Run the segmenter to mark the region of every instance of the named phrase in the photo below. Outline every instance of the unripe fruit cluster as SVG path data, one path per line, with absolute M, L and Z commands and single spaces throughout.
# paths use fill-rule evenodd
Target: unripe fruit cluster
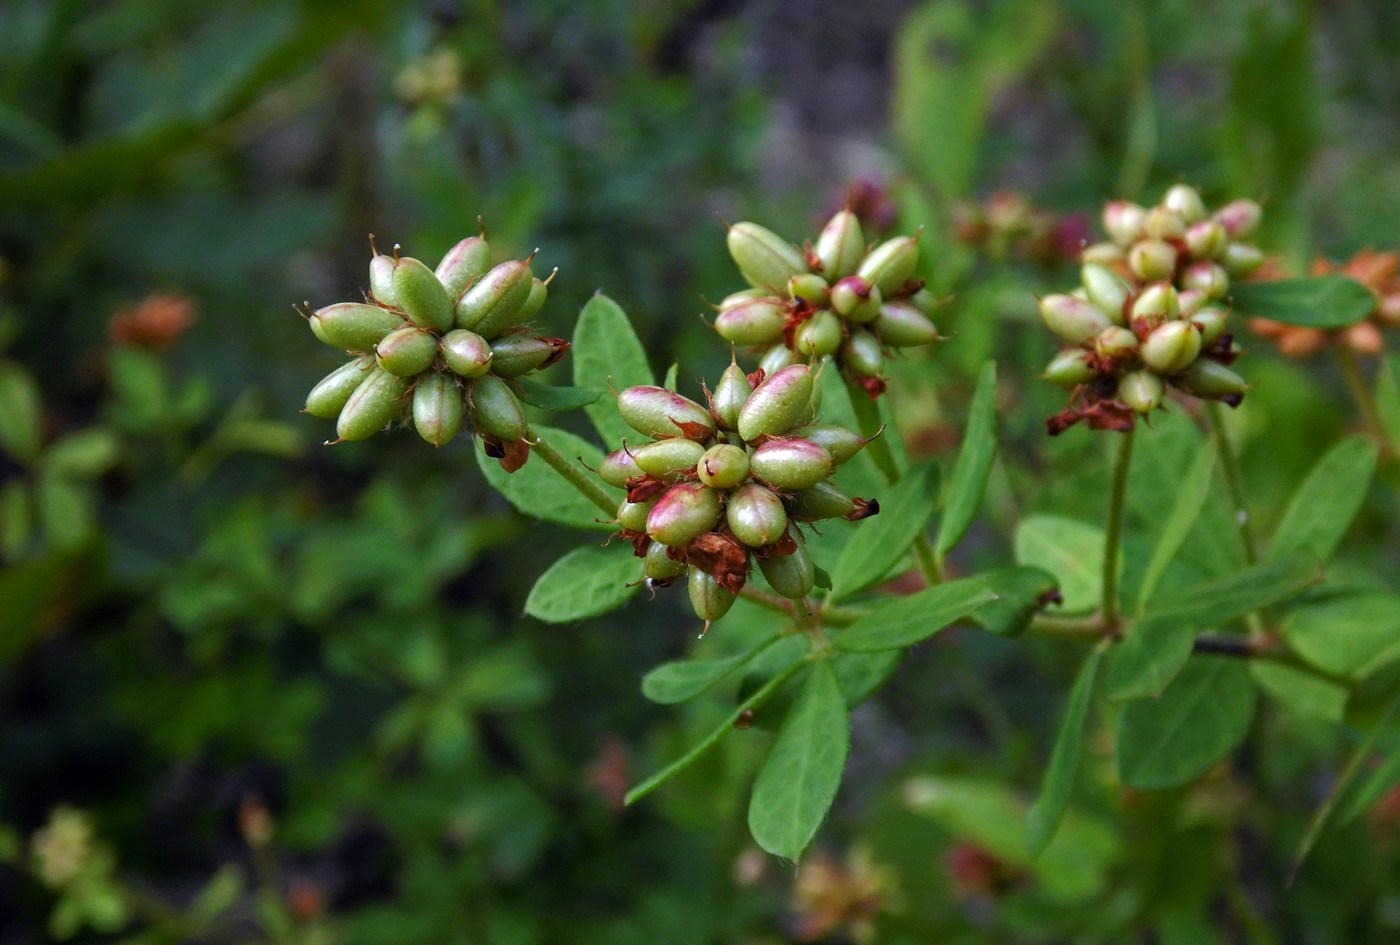
M 540 335 L 523 326 L 537 315 L 547 296 L 547 282 L 534 277 L 529 259 L 505 261 L 493 266 L 485 237 L 465 238 L 449 251 L 434 271 L 415 258 L 375 253 L 370 264 L 371 294 L 364 303 L 339 303 L 314 311 L 309 320 L 313 333 L 324 342 L 355 356 L 316 385 L 307 397 L 306 412 L 337 421 L 338 442 L 365 439 L 399 419 L 407 419 L 426 441 L 440 447 L 457 436 L 467 418 L 492 454 L 520 466 L 528 455 L 526 417 L 511 380 L 553 364 L 569 350 L 569 342 Z
M 714 326 L 719 335 L 737 345 L 755 347 L 760 353 L 760 367 L 770 375 L 791 364 L 832 357 L 843 375 L 862 385 L 874 397 L 883 392 L 885 362 L 890 350 L 928 344 L 939 337 L 930 317 L 939 302 L 914 275 L 918 260 L 918 237 L 897 237 L 868 248 L 857 215 L 847 208 L 831 218 L 815 241 L 800 248 L 760 225 L 744 221 L 728 227 L 727 249 L 751 288 L 734 293 L 721 302 Z
M 636 447 L 627 445 L 607 456 L 598 471 L 604 480 L 629 492 L 616 513 L 622 535 L 632 541 L 650 585 L 667 585 L 685 574 L 695 612 L 708 623 L 729 611 L 755 560 L 774 592 L 792 599 L 804 598 L 814 587 L 815 569 L 796 524 L 839 517 L 855 520 L 877 513 L 877 503 L 846 496 L 827 481 L 835 469 L 856 454 L 868 442 L 846 428 L 817 422 L 821 394 L 809 365 L 789 365 L 766 377 L 762 369 L 749 376 L 732 363 L 713 392 L 707 391 L 708 407 L 661 387 L 631 387 L 618 394 L 618 409 L 625 422 L 650 441 Z
M 1254 201 L 1237 200 L 1210 214 L 1196 191 L 1187 185 L 1176 185 L 1151 209 L 1120 200 L 1107 204 L 1102 221 L 1112 240 L 1086 247 L 1082 254 L 1081 285 L 1073 291 L 1041 298 L 1040 309 L 1044 322 L 1066 345 L 1045 369 L 1045 379 L 1075 392 L 1069 407 L 1048 422 L 1053 435 L 1084 418 L 1094 428 L 1131 429 L 1135 418 L 1161 406 L 1169 386 L 1201 398 L 1238 406 L 1248 386 L 1229 366 L 1239 354 L 1227 329 L 1229 280 L 1252 274 L 1264 260 L 1260 251 L 1246 241 L 1257 229 L 1262 211 Z

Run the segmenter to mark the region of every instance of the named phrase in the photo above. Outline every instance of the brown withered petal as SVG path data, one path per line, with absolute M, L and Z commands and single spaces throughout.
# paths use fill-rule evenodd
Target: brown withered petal
M 732 535 L 715 531 L 702 533 L 684 549 L 684 562 L 712 576 L 720 586 L 737 595 L 747 581 L 748 563 L 747 551 Z
M 853 498 L 854 509 L 846 518 L 851 521 L 858 521 L 878 514 L 881 508 L 877 499 L 871 499 Z
M 503 451 L 498 461 L 503 470 L 511 474 L 523 467 L 528 461 L 530 453 L 529 444 L 526 440 L 516 440 L 503 443 Z
M 646 502 L 668 488 L 669 484 L 654 476 L 647 475 L 626 479 L 627 501 L 635 503 Z

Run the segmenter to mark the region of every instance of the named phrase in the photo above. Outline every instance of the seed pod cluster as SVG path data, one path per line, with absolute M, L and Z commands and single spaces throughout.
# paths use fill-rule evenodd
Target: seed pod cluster
M 714 326 L 719 335 L 734 344 L 758 350 L 761 368 L 771 374 L 791 364 L 833 358 L 842 374 L 862 385 L 874 398 L 884 391 L 884 364 L 893 349 L 925 345 L 939 339 L 931 317 L 939 302 L 914 275 L 917 266 L 919 237 L 897 237 L 868 248 L 857 215 L 848 208 L 832 217 L 815 241 L 799 248 L 768 229 L 747 221 L 729 226 L 727 237 L 728 250 L 750 287 L 722 300 Z
M 1264 262 L 1261 251 L 1248 242 L 1262 218 L 1258 203 L 1239 199 L 1210 214 L 1196 190 L 1180 183 L 1170 188 L 1157 206 L 1147 208 L 1123 200 L 1108 203 L 1102 221 L 1110 239 L 1083 249 L 1080 286 L 1068 293 L 1048 295 L 1039 301 L 1042 320 L 1065 345 L 1046 367 L 1044 378 L 1073 392 L 1069 406 L 1046 423 L 1053 436 L 1083 419 L 1094 429 L 1132 430 L 1137 417 L 1162 406 L 1168 388 L 1237 407 L 1249 387 L 1230 367 L 1240 352 L 1227 329 L 1229 281 L 1250 275 Z
M 607 456 L 597 471 L 605 481 L 628 491 L 616 515 L 621 535 L 631 541 L 651 586 L 667 585 L 685 574 L 694 611 L 708 623 L 726 613 L 756 563 L 775 592 L 797 600 L 812 592 L 816 573 L 798 525 L 842 516 L 854 521 L 878 512 L 877 502 L 848 497 L 828 482 L 834 470 L 861 450 L 867 441 L 848 429 L 818 422 L 819 393 L 813 370 L 806 364 L 787 365 L 768 376 L 762 369 L 749 376 L 732 363 L 713 391 L 706 390 L 708 407 L 664 388 L 647 386 L 627 388 L 617 396 L 621 417 L 646 440 L 638 445 L 628 444 Z
M 464 238 L 448 252 L 434 270 L 412 257 L 374 253 L 370 265 L 370 293 L 364 302 L 344 302 L 317 309 L 308 317 L 313 333 L 325 343 L 350 353 L 353 358 L 322 380 L 307 397 L 306 411 L 317 417 L 336 420 L 338 441 L 365 439 L 397 420 L 407 420 L 427 442 L 440 447 L 454 438 L 467 421 L 508 469 L 518 468 L 528 457 L 526 417 L 512 380 L 555 363 L 569 350 L 569 342 L 543 336 L 526 327 L 545 302 L 548 281 L 535 278 L 530 259 L 493 263 L 485 235 Z

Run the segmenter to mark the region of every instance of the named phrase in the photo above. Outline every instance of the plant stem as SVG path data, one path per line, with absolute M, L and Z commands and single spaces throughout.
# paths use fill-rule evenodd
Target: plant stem
M 1127 482 L 1135 436 L 1135 430 L 1129 430 L 1121 435 L 1116 449 L 1106 525 L 1102 580 L 1102 597 L 1101 616 L 1103 628 L 1110 633 L 1117 633 L 1120 628 L 1118 582 L 1118 561 L 1121 544 Z
M 1358 409 L 1365 432 L 1378 442 L 1383 450 L 1388 451 L 1390 444 L 1371 389 L 1366 382 L 1359 363 L 1353 351 L 1340 342 L 1331 345 L 1350 393 Z
M 739 596 L 768 609 L 790 616 L 795 616 L 791 600 L 761 589 L 747 582 L 740 591 Z
M 1241 473 L 1235 452 L 1226 432 L 1219 404 L 1213 402 L 1206 404 L 1206 414 L 1216 445 L 1216 449 L 1234 510 L 1234 519 L 1242 544 L 1246 561 L 1250 566 L 1257 563 L 1258 555 L 1246 506 Z
M 618 502 L 607 493 L 584 469 L 572 462 L 542 437 L 535 436 L 531 441 L 531 450 L 548 464 L 582 495 L 607 515 L 611 519 L 617 514 Z
M 1026 632 L 1038 635 L 1047 636 L 1076 638 L 1081 637 L 1098 637 L 1104 635 L 1105 625 L 1100 616 L 1074 617 L 1051 615 L 1036 615 L 1027 627 Z

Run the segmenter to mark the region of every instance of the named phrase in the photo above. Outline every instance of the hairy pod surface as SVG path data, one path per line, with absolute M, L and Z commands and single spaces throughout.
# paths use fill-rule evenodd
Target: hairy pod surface
M 721 618 L 730 610 L 736 600 L 736 596 L 719 585 L 715 578 L 704 571 L 691 567 L 687 581 L 688 593 L 693 608 L 697 616 L 708 623 Z
M 477 431 L 507 441 L 523 440 L 529 431 L 523 408 L 516 396 L 504 380 L 488 373 L 470 382 L 469 394 L 472 407 L 472 422 Z
M 490 341 L 506 329 L 520 323 L 518 317 L 530 294 L 533 283 L 533 274 L 528 263 L 523 261 L 506 261 L 492 268 L 472 285 L 456 304 L 454 317 L 456 326 L 472 330 Z
M 749 443 L 764 435 L 780 435 L 798 424 L 806 411 L 812 395 L 814 384 L 812 372 L 806 365 L 795 364 L 784 368 L 769 376 L 754 390 L 740 412 L 737 427 L 740 436 Z
M 404 318 L 393 312 L 372 304 L 344 302 L 334 304 L 317 310 L 310 316 L 310 324 L 313 332 L 320 340 L 333 347 L 357 353 L 371 353 L 378 342 L 391 331 L 404 325 Z
M 434 334 L 414 326 L 406 326 L 391 332 L 378 342 L 375 348 L 376 360 L 380 367 L 394 374 L 405 377 L 413 377 L 429 369 L 437 358 L 439 347 L 439 338 Z
M 754 287 L 769 288 L 777 292 L 786 287 L 792 277 L 808 271 L 804 256 L 799 249 L 770 230 L 750 222 L 740 222 L 729 227 L 726 238 L 729 251 L 744 278 Z
M 705 447 L 695 441 L 682 438 L 673 438 L 646 444 L 632 452 L 635 463 L 644 473 L 664 479 L 675 479 L 694 470 L 706 452 Z
M 635 430 L 647 436 L 659 439 L 685 436 L 701 440 L 709 439 L 716 432 L 714 421 L 709 411 L 697 403 L 665 388 L 653 386 L 636 386 L 624 390 L 618 395 L 617 406 L 622 419 Z
M 783 491 L 799 490 L 809 488 L 826 479 L 832 468 L 832 456 L 824 446 L 807 439 L 792 437 L 766 441 L 757 447 L 749 459 L 749 467 L 752 475 Z
M 419 380 L 413 391 L 412 411 L 415 428 L 423 439 L 435 446 L 441 447 L 452 440 L 461 429 L 464 411 L 464 400 L 463 393 L 450 376 L 433 372 L 427 374 Z
M 787 531 L 788 518 L 781 498 L 771 490 L 757 483 L 749 483 L 738 488 L 730 495 L 725 509 L 726 519 L 730 529 L 741 543 L 752 548 L 764 547 L 778 541 Z
M 687 545 L 700 535 L 713 529 L 720 519 L 721 504 L 718 492 L 699 483 L 681 483 L 671 487 L 657 499 L 646 519 L 646 532 L 655 540 L 674 547 Z
M 748 477 L 750 470 L 750 457 L 746 450 L 734 444 L 718 444 L 705 451 L 696 465 L 696 472 L 701 482 L 717 490 L 727 490 L 738 486 Z
M 362 382 L 374 363 L 371 358 L 363 357 L 345 363 L 320 381 L 309 393 L 306 399 L 306 412 L 320 419 L 335 420 L 355 390 Z
M 759 559 L 758 564 L 761 572 L 772 589 L 781 596 L 794 600 L 803 598 L 812 592 L 815 584 L 815 567 L 803 542 L 798 540 L 796 550 L 792 554 L 783 556 L 773 555 Z
M 822 275 L 832 283 L 855 273 L 866 250 L 865 241 L 858 217 L 850 210 L 843 210 L 834 215 L 823 228 L 816 242 L 815 253 L 822 267 Z
M 482 376 L 490 369 L 493 358 L 492 347 L 486 340 L 476 333 L 466 329 L 454 329 L 443 336 L 441 349 L 444 361 L 453 372 L 466 379 L 473 379 Z
M 787 310 L 786 304 L 776 299 L 764 297 L 744 300 L 733 306 L 724 308 L 716 318 L 714 324 L 715 331 L 726 340 L 739 345 L 763 345 L 776 343 L 782 339 Z
M 460 241 L 447 252 L 433 272 L 454 304 L 469 285 L 482 276 L 491 268 L 489 244 L 481 236 L 470 236 Z
M 450 329 L 453 324 L 453 303 L 446 290 L 431 270 L 419 260 L 409 257 L 400 257 L 395 264 L 393 272 L 393 284 L 396 303 L 407 315 L 409 319 L 419 326 L 441 332 Z
M 409 388 L 409 380 L 390 373 L 377 366 L 371 369 L 340 411 L 337 422 L 337 434 L 340 439 L 348 441 L 364 440 L 382 429 L 400 415 L 403 406 L 402 400 Z

